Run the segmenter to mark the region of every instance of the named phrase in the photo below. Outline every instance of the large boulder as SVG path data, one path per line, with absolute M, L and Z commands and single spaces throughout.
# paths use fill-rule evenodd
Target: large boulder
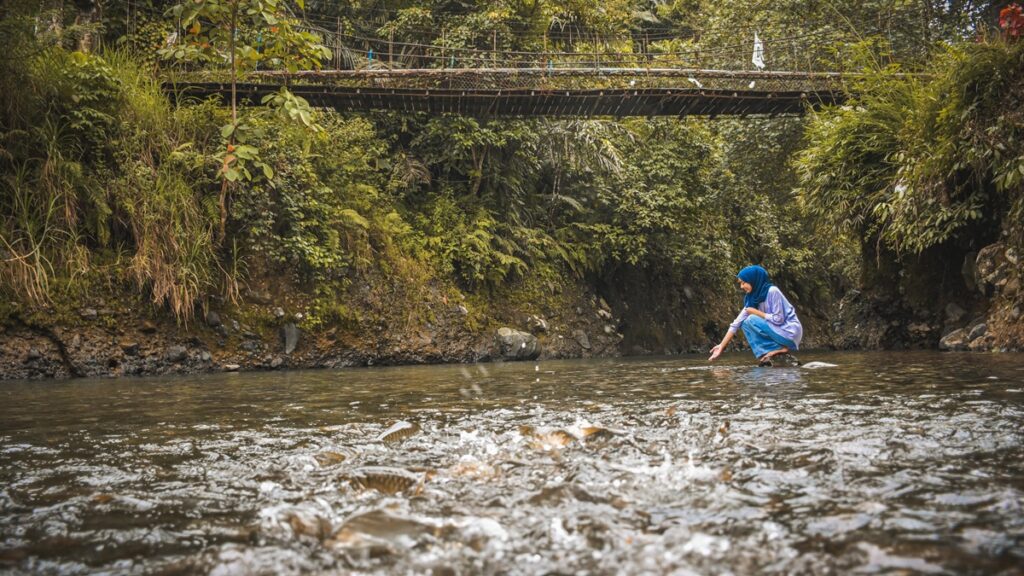
M 978 253 L 976 264 L 976 279 L 979 288 L 983 288 L 987 285 L 998 286 L 1004 284 L 1007 277 L 1007 261 L 1005 253 L 1005 246 L 1000 242 L 996 242 L 981 249 Z
M 945 314 L 947 323 L 954 324 L 959 322 L 967 313 L 965 309 L 955 303 L 950 302 L 945 308 Z
M 284 354 L 291 354 L 296 348 L 299 342 L 301 335 L 300 329 L 293 323 L 286 323 L 281 330 L 281 336 L 284 346 Z
M 498 348 L 500 357 L 505 360 L 529 360 L 536 359 L 541 354 L 541 346 L 536 336 L 531 334 L 506 327 L 498 328 L 495 338 L 495 342 Z
M 966 350 L 969 341 L 967 331 L 963 329 L 958 329 L 950 333 L 941 339 L 939 343 L 940 350 L 961 351 Z

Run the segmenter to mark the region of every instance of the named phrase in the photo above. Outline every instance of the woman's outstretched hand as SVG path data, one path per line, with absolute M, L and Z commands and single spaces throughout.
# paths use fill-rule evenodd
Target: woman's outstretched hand
M 722 351 L 722 347 L 720 344 L 715 346 L 710 350 L 711 354 L 708 360 L 710 363 L 716 359 L 721 355 Z

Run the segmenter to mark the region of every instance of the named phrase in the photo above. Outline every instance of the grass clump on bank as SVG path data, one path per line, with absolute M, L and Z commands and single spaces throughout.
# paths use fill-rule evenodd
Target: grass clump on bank
M 130 272 L 138 286 L 151 292 L 155 301 L 166 305 L 184 320 L 191 316 L 196 300 L 213 285 L 215 254 L 208 217 L 203 211 L 208 168 L 202 162 L 207 119 L 219 113 L 214 106 L 173 108 L 150 75 L 142 71 L 122 52 L 101 57 L 47 46 L 24 62 L 5 61 L 2 117 L 3 153 L 0 160 L 3 170 L 2 235 L 5 257 L 0 268 L 3 290 L 16 299 L 37 305 L 48 301 L 55 277 L 73 277 L 87 272 L 97 254 L 130 254 Z

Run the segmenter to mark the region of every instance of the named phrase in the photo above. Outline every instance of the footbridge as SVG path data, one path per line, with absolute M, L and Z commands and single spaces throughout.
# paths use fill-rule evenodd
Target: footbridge
M 253 73 L 236 86 L 239 102 L 259 103 L 263 97 L 287 85 L 292 92 L 308 100 L 312 105 L 344 111 L 378 110 L 440 114 L 448 113 L 481 117 L 654 116 L 789 115 L 804 113 L 806 108 L 843 102 L 842 74 L 827 72 L 747 71 L 664 68 L 603 67 L 597 68 L 533 68 L 376 69 L 309 71 L 291 73 L 272 71 Z M 168 91 L 178 96 L 203 98 L 215 95 L 231 96 L 230 82 L 192 81 L 165 84 Z
M 302 25 L 335 54 L 322 71 L 256 71 L 235 86 L 238 102 L 259 104 L 264 96 L 285 86 L 314 105 L 344 111 L 397 111 L 410 113 L 457 114 L 481 117 L 659 116 L 784 115 L 802 114 L 810 108 L 844 101 L 844 74 L 822 70 L 821 47 L 841 40 L 830 33 L 814 32 L 769 41 L 754 38 L 753 51 L 747 41 L 714 49 L 683 49 L 672 52 L 649 52 L 647 42 L 633 51 L 610 51 L 607 41 L 590 43 L 591 51 L 501 51 L 495 34 L 491 50 L 447 46 L 443 30 L 433 43 L 396 42 L 393 38 L 358 36 L 311 22 Z M 164 86 L 176 97 L 231 96 L 231 85 L 221 76 L 185 76 Z M 614 46 L 629 44 L 620 38 Z

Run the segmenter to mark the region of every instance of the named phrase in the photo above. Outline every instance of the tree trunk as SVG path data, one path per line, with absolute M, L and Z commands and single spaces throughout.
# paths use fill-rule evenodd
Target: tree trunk
M 228 146 L 234 145 L 235 140 L 235 132 L 237 128 L 237 70 L 235 48 L 235 36 L 237 29 L 238 0 L 234 0 L 232 6 L 229 46 L 230 52 L 231 80 L 231 116 L 233 129 L 229 138 Z M 218 234 L 219 239 L 222 243 L 226 236 L 226 224 L 228 217 L 228 196 L 230 183 L 225 177 L 222 183 L 219 199 L 220 223 Z
M 76 26 L 83 26 L 85 30 L 79 39 L 78 44 L 78 50 L 84 53 L 88 53 L 92 51 L 93 45 L 93 33 L 90 27 L 97 19 L 97 5 L 93 2 L 87 2 L 84 6 L 80 4 L 78 13 L 76 16 Z

